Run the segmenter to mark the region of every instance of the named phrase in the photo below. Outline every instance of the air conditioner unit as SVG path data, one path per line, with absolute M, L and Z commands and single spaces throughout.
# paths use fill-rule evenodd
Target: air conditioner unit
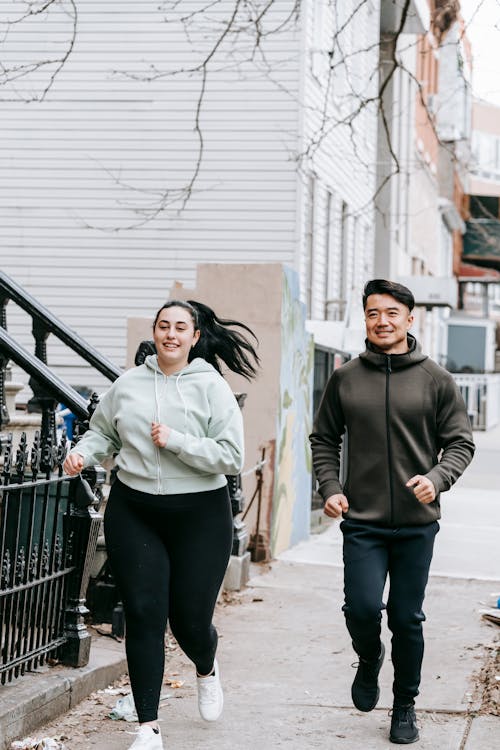
M 496 329 L 496 322 L 492 319 L 468 317 L 453 314 L 447 321 L 447 368 L 451 371 L 457 373 L 487 373 L 494 372 L 495 367 Z
M 415 298 L 415 302 L 417 306 L 433 307 L 456 307 L 458 296 L 458 285 L 455 277 L 446 277 L 424 276 L 420 275 L 418 276 L 400 277 L 398 281 L 411 290 Z

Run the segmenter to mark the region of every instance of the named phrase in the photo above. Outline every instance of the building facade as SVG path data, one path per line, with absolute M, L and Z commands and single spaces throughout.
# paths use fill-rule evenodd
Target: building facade
M 431 1 L 416 4 L 415 13 L 402 26 L 402 19 L 393 13 L 382 18 L 381 39 L 381 73 L 388 81 L 384 94 L 379 129 L 375 271 L 377 276 L 396 278 L 414 288 L 417 303 L 414 329 L 426 352 L 442 364 L 446 363 L 447 339 L 447 320 L 450 308 L 457 306 L 457 287 L 455 281 L 465 225 L 462 217 L 464 186 L 470 136 L 470 57 L 457 7 L 443 15 L 444 3 Z M 399 62 L 394 71 L 394 59 Z
M 197 289 L 197 270 L 212 264 L 241 290 L 248 311 L 252 300 L 265 300 L 259 279 L 267 265 L 280 280 L 275 293 L 282 303 L 285 338 L 269 355 L 284 357 L 274 388 L 274 425 L 267 436 L 281 446 L 295 444 L 288 427 L 294 423 L 286 378 L 293 355 L 288 344 L 297 338 L 305 365 L 297 402 L 312 416 L 309 335 L 322 358 L 313 389 L 319 395 L 329 370 L 363 347 L 362 287 L 373 275 L 397 279 L 417 288 L 419 279 L 453 281 L 462 241 L 470 92 L 468 80 L 469 60 L 458 15 L 442 15 L 440 0 L 411 0 L 408 6 L 381 0 L 278 0 L 248 4 L 222 0 L 212 7 L 198 0 L 161 3 L 106 0 L 94 5 L 63 0 L 21 21 L 16 2 L 9 3 L 10 21 L 3 46 L 4 73 L 0 81 L 0 233 L 2 269 L 120 367 L 127 365 L 127 320 L 148 319 L 176 289 Z M 446 354 L 446 310 L 419 298 L 415 331 L 426 352 L 443 364 Z M 68 384 L 102 390 L 108 382 L 49 337 L 48 363 Z M 26 316 L 9 303 L 8 330 L 28 348 L 33 347 Z M 305 522 L 288 494 L 282 502 L 293 542 Z M 282 454 L 275 467 L 282 486 L 291 488 L 289 465 Z M 240 318 L 238 305 L 226 308 L 232 293 L 217 306 L 229 317 Z M 281 528 L 273 527 L 278 547 L 287 546 Z M 234 267 L 258 269 L 234 279 Z M 266 337 L 265 318 L 259 310 L 260 337 Z M 307 453 L 301 430 L 296 449 Z M 263 439 L 252 426 L 252 446 Z M 451 291 L 442 304 L 456 304 Z M 207 296 L 218 302 L 217 289 Z
M 306 433 L 312 414 L 312 353 L 304 319 L 332 323 L 329 347 L 346 347 L 351 305 L 373 265 L 373 197 L 375 181 L 376 105 L 366 103 L 377 96 L 379 3 L 278 0 L 274 3 L 238 4 L 223 0 L 212 10 L 196 0 L 180 4 L 105 0 L 96 6 L 63 1 L 32 17 L 18 20 L 16 3 L 11 4 L 12 21 L 3 51 L 6 71 L 0 93 L 3 116 L 0 123 L 0 232 L 3 270 L 120 367 L 126 367 L 127 320 L 150 317 L 175 290 L 197 288 L 199 269 L 211 264 L 232 280 L 232 299 L 261 299 L 259 278 L 267 264 L 281 280 L 274 293 L 282 303 L 284 337 L 270 355 L 281 359 L 273 389 L 278 398 L 266 407 L 266 435 L 258 434 L 251 402 L 261 396 L 250 384 L 245 419 L 253 446 L 266 439 L 275 445 L 274 498 L 269 526 L 275 550 L 282 549 L 308 532 L 310 493 L 298 497 L 292 471 L 306 463 L 301 481 L 310 489 L 310 459 Z M 49 364 L 68 384 L 102 391 L 108 383 L 50 336 L 47 343 Z M 8 331 L 29 349 L 33 347 L 28 319 L 12 304 L 7 305 Z M 229 308 L 214 289 L 209 296 L 222 315 L 246 319 L 237 306 Z M 233 268 L 253 265 L 256 273 L 241 273 L 234 289 Z M 302 361 L 298 386 L 290 371 L 290 361 Z M 267 350 L 265 325 L 258 335 Z M 247 469 L 256 461 L 252 449 Z
M 496 355 L 494 367 L 495 371 L 500 371 L 500 179 L 500 108 L 485 101 L 474 100 L 472 111 L 472 158 L 465 205 L 466 231 L 464 238 L 463 262 L 460 268 L 460 308 L 470 315 L 496 321 Z

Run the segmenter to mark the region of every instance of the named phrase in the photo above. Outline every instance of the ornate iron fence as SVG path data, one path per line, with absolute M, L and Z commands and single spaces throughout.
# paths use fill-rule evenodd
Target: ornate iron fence
M 52 656 L 71 666 L 83 666 L 88 662 L 91 638 L 85 624 L 86 608 L 85 599 L 101 521 L 98 511 L 102 496 L 101 487 L 105 479 L 105 470 L 98 466 L 85 470 L 82 477 L 63 477 L 62 463 L 66 452 L 65 434 L 57 444 L 56 411 L 58 403 L 64 403 L 76 416 L 75 439 L 87 429 L 89 419 L 98 401 L 94 393 L 89 403 L 74 389 L 54 374 L 47 363 L 47 339 L 52 334 L 110 380 L 115 380 L 122 371 L 61 321 L 4 272 L 0 270 L 0 430 L 14 429 L 15 417 L 8 414 L 5 389 L 10 360 L 30 376 L 29 384 L 33 393 L 27 410 L 41 413 L 41 434 L 37 434 L 30 449 L 24 433 L 14 456 L 11 433 L 0 433 L 0 682 L 4 684 L 47 661 Z M 27 351 L 8 333 L 6 307 L 10 300 L 31 316 L 35 350 L 34 354 Z
M 63 476 L 62 465 L 66 452 L 66 437 L 64 432 L 58 445 L 54 445 L 49 435 L 42 442 L 37 432 L 30 450 L 24 432 L 14 457 L 11 437 L 7 439 L 2 456 L 0 495 L 0 681 L 4 684 L 44 663 L 51 657 L 71 666 L 84 666 L 89 660 L 90 636 L 85 624 L 85 596 L 101 520 L 98 510 L 101 498 L 101 486 L 104 482 L 104 471 L 100 466 L 87 471 L 84 478 Z

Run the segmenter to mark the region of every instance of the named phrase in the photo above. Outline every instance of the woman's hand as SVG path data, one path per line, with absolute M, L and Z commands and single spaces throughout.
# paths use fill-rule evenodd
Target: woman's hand
M 163 424 L 153 422 L 151 432 L 152 441 L 157 447 L 164 448 L 167 444 L 170 432 L 170 428 Z
M 84 467 L 84 460 L 82 455 L 77 453 L 70 453 L 66 458 L 63 465 L 63 468 L 66 474 L 70 476 L 73 476 L 80 473 Z

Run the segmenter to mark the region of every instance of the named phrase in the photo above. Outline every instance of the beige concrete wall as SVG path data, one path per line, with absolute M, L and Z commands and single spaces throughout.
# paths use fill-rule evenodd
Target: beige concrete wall
M 488 102 L 476 100 L 473 102 L 472 117 L 473 129 L 496 135 L 500 135 L 500 107 L 497 106 Z
M 469 193 L 472 195 L 479 195 L 500 197 L 500 182 L 489 180 L 480 179 L 479 177 L 471 176 L 469 182 Z
M 195 288 L 186 288 L 178 284 L 166 291 L 165 298 L 152 300 L 151 318 L 128 318 L 127 367 L 133 366 L 135 352 L 140 341 L 151 338 L 153 320 L 157 310 L 166 299 L 195 299 L 212 307 L 219 317 L 238 320 L 249 326 L 255 333 L 259 341 L 258 351 L 262 366 L 257 378 L 250 382 L 230 372 L 224 374 L 234 392 L 248 393 L 243 410 L 245 427 L 246 458 L 244 472 L 254 466 L 260 458 L 262 445 L 276 440 L 277 418 L 280 396 L 281 332 L 283 269 L 282 264 L 199 264 Z M 261 530 L 268 537 L 272 510 L 272 493 L 264 493 Z M 243 490 L 248 502 L 254 491 L 256 482 L 254 473 L 243 478 Z M 274 456 L 266 468 L 266 474 L 271 473 L 266 479 L 266 486 L 272 485 L 274 473 Z M 254 526 L 257 506 L 255 502 L 246 520 L 249 530 Z

